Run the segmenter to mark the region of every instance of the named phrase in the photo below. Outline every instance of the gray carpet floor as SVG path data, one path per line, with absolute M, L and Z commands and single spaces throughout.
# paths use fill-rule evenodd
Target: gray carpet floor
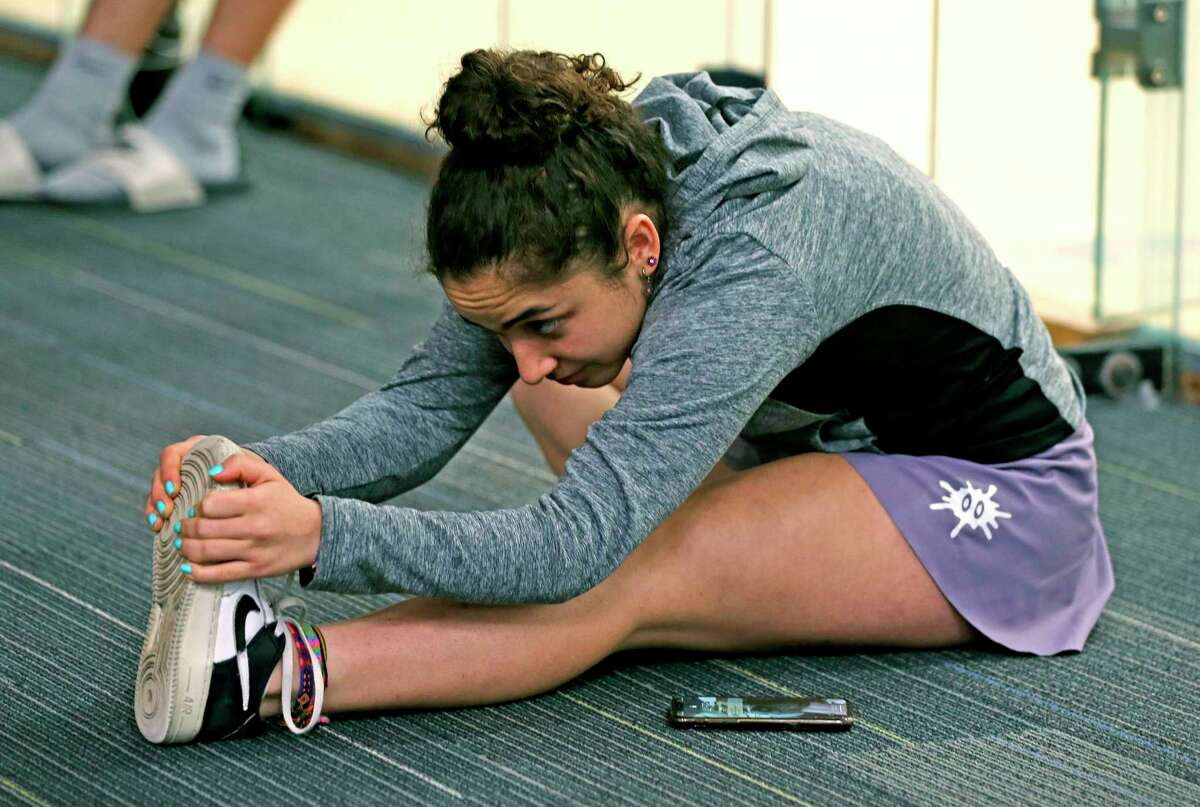
M 114 211 L 75 211 L 22 205 L 0 208 L 0 803 L 52 804 L 687 803 L 713 804 L 1200 803 L 1200 410 L 1174 406 L 1150 414 L 1097 399 L 1089 404 L 1100 460 L 1102 511 L 1119 582 L 1085 652 L 1048 659 L 982 651 L 806 653 L 742 656 L 642 653 L 615 656 L 569 684 L 536 698 L 498 706 L 341 719 L 301 740 L 281 731 L 250 741 L 162 748 L 143 742 L 131 715 L 135 672 L 148 606 L 150 543 L 140 512 L 160 447 L 193 433 L 222 433 L 241 443 L 300 427 L 335 411 L 386 379 L 433 318 L 440 291 L 419 273 L 426 186 L 415 180 L 274 134 L 246 129 L 244 139 L 254 190 L 198 210 L 145 217 Z M 423 508 L 479 509 L 529 502 L 552 484 L 533 443 L 506 402 L 438 478 L 396 501 Z M 846 734 L 689 732 L 670 729 L 663 716 L 672 693 L 826 694 L 851 699 L 862 721 Z M 38 67 L 0 59 L 0 114 L 16 106 L 37 84 Z M 308 593 L 309 612 L 321 620 L 342 619 L 394 600 Z

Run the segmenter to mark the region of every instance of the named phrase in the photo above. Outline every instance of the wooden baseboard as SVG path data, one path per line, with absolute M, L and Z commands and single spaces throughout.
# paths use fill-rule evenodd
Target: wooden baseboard
M 1190 404 L 1200 406 L 1200 371 L 1183 371 L 1180 376 L 1180 396 L 1182 400 Z
M 1054 345 L 1059 348 L 1078 346 L 1094 341 L 1116 339 L 1126 336 L 1137 330 L 1137 323 L 1130 321 L 1121 321 L 1101 323 L 1078 319 L 1071 319 L 1044 312 L 1041 317 L 1049 332 Z
M 370 159 L 418 176 L 431 183 L 435 180 L 447 150 L 443 145 L 428 142 L 422 135 L 402 127 L 359 116 L 298 98 L 268 91 L 255 90 L 247 105 L 245 115 L 251 123 L 275 130 L 283 130 L 336 151 Z
M 53 60 L 57 52 L 58 46 L 47 34 L 30 29 L 0 19 L 0 53 L 33 62 L 47 63 Z

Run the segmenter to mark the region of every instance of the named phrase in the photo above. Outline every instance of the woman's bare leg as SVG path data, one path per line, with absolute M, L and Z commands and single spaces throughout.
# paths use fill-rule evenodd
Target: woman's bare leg
M 745 651 L 819 644 L 878 644 L 913 647 L 951 646 L 971 640 L 976 634 L 944 598 L 863 479 L 840 456 L 812 454 L 789 458 L 740 473 L 727 470 L 719 482 L 702 486 L 604 581 L 576 598 L 561 604 L 498 606 L 466 605 L 433 598 L 414 598 L 360 618 L 323 626 L 329 650 L 329 686 L 324 696 L 327 712 L 493 704 L 540 693 L 566 682 L 614 652 L 633 648 L 666 647 L 721 651 Z M 265 716 L 279 711 L 280 672 L 275 672 L 262 709 Z

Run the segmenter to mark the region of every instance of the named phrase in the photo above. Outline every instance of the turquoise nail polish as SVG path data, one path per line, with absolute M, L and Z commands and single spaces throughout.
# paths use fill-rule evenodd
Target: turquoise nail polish
M 163 501 L 159 500 L 156 503 L 156 508 L 159 514 L 164 514 L 166 509 Z
M 174 531 L 177 535 L 181 533 L 181 523 L 177 522 L 174 525 L 173 529 Z
M 177 550 L 182 548 L 182 539 L 176 539 L 174 543 L 174 545 Z
M 220 463 L 211 467 L 207 473 L 211 476 L 215 476 L 219 474 L 223 471 L 223 467 Z
M 152 513 L 148 515 L 148 523 L 152 526 L 157 522 L 158 518 L 157 514 Z
M 191 574 L 192 570 L 190 564 L 185 563 L 180 566 L 180 571 L 185 574 Z
M 188 517 L 190 518 L 194 518 L 195 516 L 195 508 L 193 507 L 189 509 L 188 513 Z
M 165 489 L 168 495 L 174 495 L 175 487 L 172 481 L 168 480 L 165 484 Z

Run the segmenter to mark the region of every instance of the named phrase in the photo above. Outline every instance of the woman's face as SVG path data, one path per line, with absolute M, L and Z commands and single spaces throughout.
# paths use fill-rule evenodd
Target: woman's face
M 647 303 L 641 271 L 654 272 L 647 259 L 660 255 L 657 233 L 650 218 L 640 213 L 627 217 L 625 232 L 630 261 L 622 273 L 611 280 L 587 265 L 571 271 L 564 280 L 541 286 L 515 286 L 496 270 L 481 272 L 466 281 L 444 280 L 442 289 L 462 317 L 495 333 L 514 358 L 522 381 L 534 385 L 546 378 L 561 383 L 585 387 L 600 387 L 612 382 L 621 371 L 640 330 Z

